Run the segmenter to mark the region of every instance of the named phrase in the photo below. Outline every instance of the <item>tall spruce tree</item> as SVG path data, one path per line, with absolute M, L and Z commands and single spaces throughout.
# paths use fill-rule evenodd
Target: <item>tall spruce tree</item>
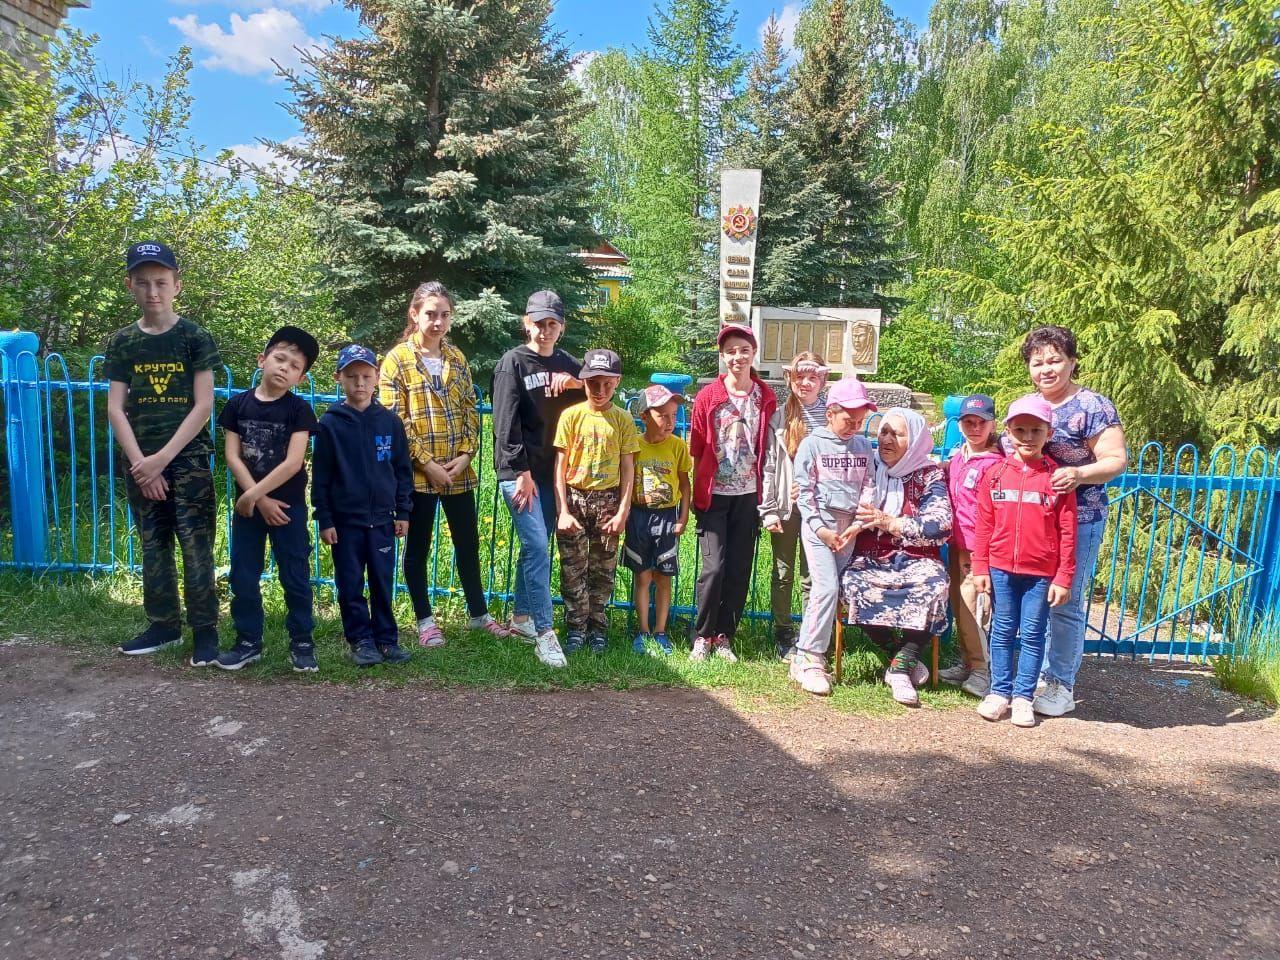
M 893 188 L 871 168 L 874 116 L 859 77 L 858 51 L 847 30 L 848 0 L 829 0 L 824 17 L 812 39 L 801 46 L 801 58 L 796 68 L 789 135 L 807 161 L 804 182 L 820 183 L 832 199 L 832 206 L 819 229 L 818 243 L 811 258 L 799 265 L 804 271 L 795 278 L 811 302 L 831 306 L 876 306 L 892 310 L 898 302 L 884 290 L 903 275 L 903 261 L 896 251 L 888 208 Z
M 353 334 L 385 347 L 401 332 L 409 291 L 422 280 L 440 279 L 459 295 L 453 336 L 481 367 L 490 366 L 518 333 L 518 317 L 528 294 L 542 287 L 557 288 L 571 309 L 585 299 L 590 277 L 573 253 L 596 240 L 586 205 L 591 190 L 574 141 L 573 125 L 582 110 L 579 88 L 570 81 L 571 58 L 548 26 L 549 0 L 513 4 L 449 2 L 445 0 L 361 0 L 357 5 L 364 32 L 307 58 L 303 72 L 289 75 L 297 102 L 290 108 L 306 129 L 307 143 L 291 152 L 319 197 L 322 228 L 332 253 L 339 308 L 349 316 Z M 583 325 L 569 324 L 569 335 L 582 334 Z

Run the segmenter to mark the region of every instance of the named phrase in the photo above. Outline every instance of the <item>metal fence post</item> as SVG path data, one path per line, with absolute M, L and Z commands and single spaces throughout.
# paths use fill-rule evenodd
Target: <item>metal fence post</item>
M 3 367 L 3 384 L 6 419 L 10 514 L 13 526 L 14 562 L 20 565 L 43 566 L 48 563 L 48 511 L 43 453 L 43 415 L 39 392 L 39 377 L 36 356 L 40 343 L 36 334 L 23 331 L 0 332 L 0 363 Z
M 1251 587 L 1248 605 L 1251 613 L 1258 623 L 1268 630 L 1280 624 L 1280 453 L 1272 459 L 1268 476 L 1264 478 L 1260 486 L 1259 496 L 1265 497 L 1266 506 L 1260 511 L 1261 524 L 1258 528 L 1261 534 L 1262 541 L 1258 556 L 1260 567 Z

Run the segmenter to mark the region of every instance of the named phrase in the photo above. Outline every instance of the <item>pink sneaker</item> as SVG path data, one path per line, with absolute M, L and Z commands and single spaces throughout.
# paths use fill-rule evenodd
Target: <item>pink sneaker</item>
M 446 638 L 439 626 L 433 623 L 421 629 L 419 633 L 419 644 L 424 647 L 437 647 L 445 644 Z
M 901 704 L 909 706 L 919 706 L 919 697 L 909 675 L 887 671 L 884 675 L 884 682 L 890 687 L 894 700 Z

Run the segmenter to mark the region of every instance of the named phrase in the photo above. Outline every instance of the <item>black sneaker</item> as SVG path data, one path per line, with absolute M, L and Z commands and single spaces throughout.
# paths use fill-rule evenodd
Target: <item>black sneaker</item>
M 563 653 L 567 655 L 580 651 L 583 647 L 585 643 L 585 639 L 582 633 L 575 631 L 569 631 L 566 634 L 563 646 Z
M 318 663 L 315 655 L 314 642 L 310 641 L 295 641 L 291 641 L 291 656 L 293 671 L 298 672 L 318 672 Z
M 168 627 L 152 624 L 142 633 L 119 646 L 118 651 L 126 655 L 140 655 L 153 653 L 171 644 L 181 642 L 182 634 L 179 628 Z
M 383 663 L 383 656 L 371 640 L 364 640 L 352 646 L 352 658 L 355 664 L 360 667 L 367 667 Z
M 262 643 L 257 643 L 238 638 L 233 647 L 229 650 L 220 654 L 217 658 L 217 665 L 224 670 L 238 670 L 262 658 Z
M 391 644 L 381 644 L 377 645 L 377 650 L 381 655 L 384 662 L 392 664 L 398 664 L 408 662 L 411 658 L 411 653 L 403 648 L 398 642 Z
M 779 659 L 784 662 L 789 662 L 794 656 L 796 649 L 792 636 L 788 634 L 784 635 L 775 635 L 774 640 L 776 652 Z
M 197 667 L 217 665 L 219 655 L 219 640 L 216 628 L 211 627 L 198 629 L 193 631 L 193 652 L 189 662 L 191 666 Z
M 590 650 L 593 654 L 600 655 L 606 651 L 607 639 L 603 634 L 595 633 L 589 636 L 587 642 Z

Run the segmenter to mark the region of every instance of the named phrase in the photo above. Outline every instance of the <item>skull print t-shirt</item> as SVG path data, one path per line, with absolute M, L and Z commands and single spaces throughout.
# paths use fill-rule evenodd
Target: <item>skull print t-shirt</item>
M 125 412 L 140 449 L 146 457 L 160 450 L 169 440 L 194 406 L 194 376 L 197 371 L 218 369 L 222 365 L 217 347 L 208 331 L 188 320 L 180 317 L 175 325 L 163 333 L 153 334 L 143 330 L 135 323 L 112 334 L 105 346 L 105 374 L 110 381 L 126 383 L 129 389 Z M 209 433 L 201 429 L 182 451 L 183 455 L 207 455 L 212 452 Z
M 291 438 L 297 432 L 315 433 L 317 420 L 309 402 L 291 392 L 273 400 L 261 400 L 252 388 L 233 396 L 222 410 L 217 421 L 226 431 L 239 435 L 241 458 L 255 481 L 259 481 L 285 460 Z M 306 468 L 302 467 L 268 495 L 291 506 L 304 504 L 307 478 Z M 391 455 L 387 437 L 387 459 Z

